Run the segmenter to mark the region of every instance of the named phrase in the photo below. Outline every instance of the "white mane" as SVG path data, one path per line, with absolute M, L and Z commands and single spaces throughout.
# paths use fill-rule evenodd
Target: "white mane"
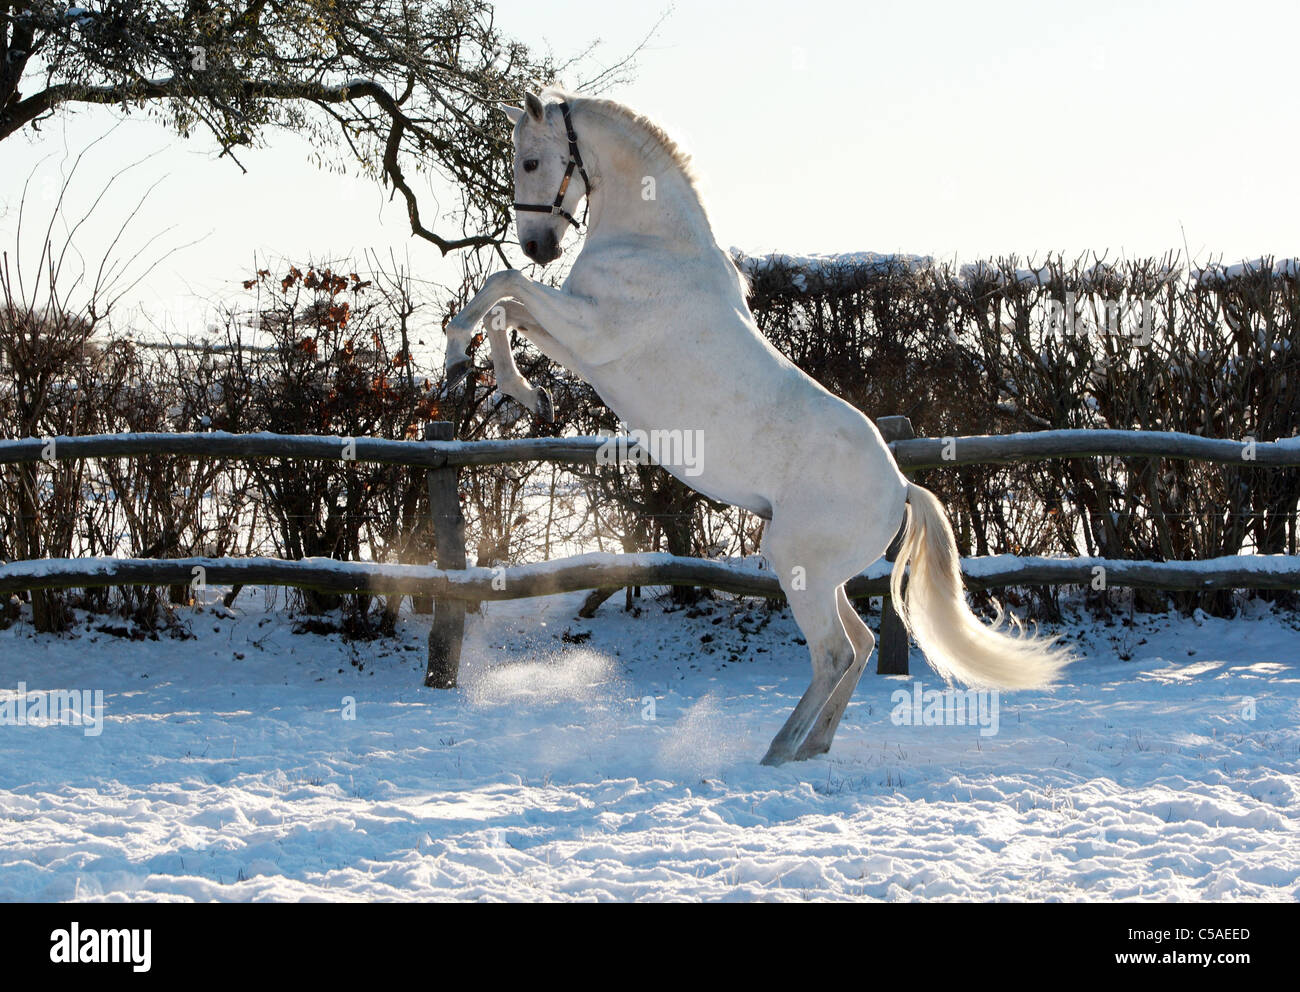
M 686 180 L 691 189 L 700 200 L 696 173 L 690 155 L 679 147 L 675 141 L 654 121 L 624 105 L 612 100 L 585 96 L 568 92 L 557 87 L 549 87 L 543 91 L 542 98 L 567 101 L 575 109 L 580 107 L 614 121 L 624 124 L 643 139 L 638 150 L 648 157 L 660 158 L 674 165 Z
M 575 108 L 581 108 L 623 125 L 642 140 L 637 150 L 646 157 L 668 162 L 679 172 L 700 210 L 707 218 L 708 212 L 703 201 L 698 176 L 689 153 L 685 152 L 662 127 L 646 116 L 616 101 L 577 94 L 552 86 L 542 91 L 543 101 L 565 101 Z M 742 295 L 747 298 L 751 290 L 751 280 L 731 255 L 727 253 L 736 269 Z

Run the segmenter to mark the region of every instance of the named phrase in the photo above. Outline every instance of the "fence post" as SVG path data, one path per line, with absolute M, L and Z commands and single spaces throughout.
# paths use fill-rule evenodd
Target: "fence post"
M 462 569 L 466 568 L 465 525 L 458 494 L 458 469 L 454 465 L 428 470 L 426 474 L 435 545 L 435 563 L 439 569 Z M 434 598 L 433 619 L 429 637 L 425 686 L 448 689 L 456 686 L 465 625 L 466 603 L 462 600 Z M 425 441 L 449 441 L 453 439 L 454 425 L 449 422 L 438 421 L 426 424 Z
M 909 637 L 889 595 L 884 595 L 882 601 L 877 673 L 884 675 L 909 675 Z M 886 442 L 912 439 L 915 435 L 909 418 L 902 416 L 887 416 L 876 419 L 876 424 Z M 896 559 L 904 533 L 901 528 L 886 552 L 886 560 L 892 563 Z

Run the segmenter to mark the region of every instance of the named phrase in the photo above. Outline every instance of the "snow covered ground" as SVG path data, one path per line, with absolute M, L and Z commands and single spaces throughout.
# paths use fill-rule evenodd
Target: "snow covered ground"
M 1300 619 L 1256 608 L 1236 620 L 1137 615 L 1132 625 L 1073 621 L 1066 632 L 1088 654 L 1058 689 L 1000 696 L 997 726 L 898 726 L 891 693 L 941 685 L 914 654 L 912 678 L 865 676 L 829 756 L 772 770 L 757 761 L 807 683 L 807 657 L 789 615 L 724 598 L 689 618 L 642 599 L 642 616 L 623 614 L 620 594 L 592 621 L 574 620 L 580 594 L 489 606 L 470 622 L 461 690 L 445 694 L 420 687 L 427 621 L 404 617 L 396 639 L 345 643 L 337 635 L 295 634 L 289 614 L 246 589 L 233 610 L 184 611 L 195 639 L 128 640 L 82 625 L 69 637 L 34 636 L 25 620 L 0 633 L 0 714 L 59 689 L 103 690 L 103 729 L 51 724 L 0 725 L 0 900 L 512 899 L 601 900 L 1008 899 L 1300 899 Z

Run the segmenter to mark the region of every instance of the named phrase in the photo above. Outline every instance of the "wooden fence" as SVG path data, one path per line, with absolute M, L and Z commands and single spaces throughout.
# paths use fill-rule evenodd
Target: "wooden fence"
M 338 593 L 432 596 L 435 604 L 425 683 L 450 689 L 456 682 L 468 602 L 525 598 L 573 591 L 655 585 L 696 585 L 741 595 L 780 598 L 778 579 L 769 571 L 665 554 L 591 554 L 508 568 L 466 568 L 463 516 L 457 495 L 459 469 L 468 466 L 544 460 L 595 464 L 609 439 L 597 437 L 549 438 L 464 442 L 452 440 L 450 423 L 433 423 L 422 442 L 274 434 L 154 433 L 0 441 L 0 464 L 168 454 L 187 457 L 237 459 L 282 458 L 338 460 L 402 465 L 426 471 L 437 556 L 432 566 L 395 565 L 318 559 L 226 558 L 140 559 L 98 558 L 23 561 L 0 564 L 0 595 L 32 589 L 143 585 L 187 585 L 200 576 L 205 583 L 278 585 Z M 947 466 L 1105 456 L 1189 459 L 1272 467 L 1300 467 L 1300 438 L 1271 442 L 1221 440 L 1169 432 L 1078 430 L 948 438 L 914 438 L 907 418 L 887 416 L 876 421 L 904 472 Z M 1103 574 L 1106 586 L 1177 590 L 1227 588 L 1300 589 L 1300 556 L 1231 556 L 1202 562 L 1152 562 L 1083 558 L 1065 559 L 1001 556 L 963 561 L 965 585 L 976 590 L 1013 585 L 1087 585 Z M 889 674 L 907 673 L 908 638 L 887 600 L 882 618 L 878 671 Z M 851 598 L 886 595 L 891 554 L 846 584 Z

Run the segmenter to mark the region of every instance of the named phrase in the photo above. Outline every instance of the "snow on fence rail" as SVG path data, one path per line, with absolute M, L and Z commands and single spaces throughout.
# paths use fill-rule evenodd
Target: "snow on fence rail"
M 356 562 L 322 558 L 289 560 L 266 557 L 228 558 L 193 557 L 170 559 L 105 558 L 47 559 L 13 562 L 0 567 L 0 595 L 28 589 L 136 585 L 188 585 L 199 575 L 208 584 L 270 585 L 312 589 L 330 593 L 425 595 L 460 601 L 508 600 L 611 587 L 673 585 L 703 586 L 739 595 L 783 598 L 777 578 L 771 571 L 719 561 L 654 553 L 617 553 L 599 552 L 532 564 L 493 568 L 442 569 L 432 566 Z M 966 587 L 979 591 L 1012 585 L 1087 585 L 1103 570 L 1107 585 L 1166 590 L 1199 590 L 1225 588 L 1300 589 L 1300 556 L 1278 555 L 1227 556 L 1199 561 L 1152 562 L 1090 557 L 1057 558 L 998 555 L 961 560 Z M 891 564 L 883 558 L 848 582 L 846 588 L 853 599 L 887 594 Z
M 27 589 L 135 585 L 186 585 L 201 577 L 203 583 L 280 585 L 338 593 L 432 595 L 435 601 L 425 685 L 452 688 L 457 676 L 467 602 L 524 598 L 574 591 L 648 585 L 703 586 L 736 594 L 778 598 L 783 594 L 773 573 L 718 561 L 653 554 L 587 554 L 547 562 L 493 569 L 466 567 L 463 518 L 456 494 L 459 467 L 539 460 L 596 464 L 609 437 L 542 438 L 467 442 L 451 440 L 449 423 L 430 424 L 424 441 L 270 434 L 150 433 L 0 440 L 0 464 L 108 457 L 136 457 L 166 454 L 200 458 L 306 458 L 394 464 L 426 470 L 438 562 L 430 566 L 348 562 L 329 559 L 219 558 L 147 559 L 48 559 L 0 564 L 0 595 Z M 992 436 L 914 438 L 907 417 L 882 417 L 876 421 L 904 471 L 973 464 L 1103 456 L 1190 459 L 1271 467 L 1300 467 L 1300 437 L 1271 442 L 1215 439 L 1173 432 L 1102 430 L 1067 430 Z M 1087 585 L 1103 574 L 1107 586 L 1187 590 L 1225 588 L 1300 589 L 1300 556 L 1230 556 L 1197 562 L 1154 562 L 1084 558 L 1057 559 L 995 556 L 962 560 L 965 585 L 976 590 L 1012 585 Z M 887 599 L 881 625 L 879 671 L 907 673 L 907 637 Z M 887 594 L 891 554 L 847 583 L 847 592 L 854 598 Z
M 595 463 L 609 437 L 534 438 L 474 441 L 413 441 L 261 433 L 245 434 L 209 433 L 146 433 L 0 440 L 0 464 L 107 457 L 134 457 L 169 454 L 201 458 L 293 458 L 359 461 L 430 469 L 536 461 Z M 1300 467 L 1300 437 L 1271 441 L 1214 439 L 1178 432 L 1079 429 L 938 438 L 916 438 L 891 441 L 890 446 L 902 470 L 911 471 L 976 464 L 1009 463 L 1058 458 L 1113 457 L 1156 457 L 1273 467 Z

